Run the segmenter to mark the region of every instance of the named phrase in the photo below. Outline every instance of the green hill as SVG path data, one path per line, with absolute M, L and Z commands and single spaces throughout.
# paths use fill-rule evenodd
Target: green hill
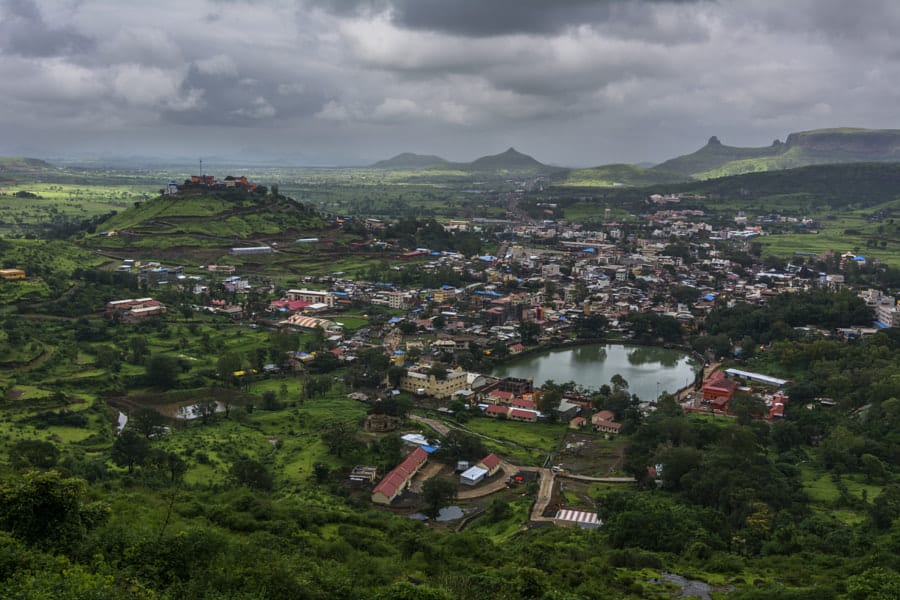
M 16 157 L 0 157 L 0 173 L 7 172 L 34 172 L 44 170 L 55 170 L 58 168 L 43 160 L 34 158 Z
M 395 170 L 417 170 L 431 167 L 440 168 L 449 164 L 447 160 L 434 155 L 422 155 L 411 153 L 401 153 L 389 159 L 376 162 L 371 168 Z
M 459 166 L 465 170 L 483 172 L 496 171 L 518 171 L 541 170 L 553 170 L 553 168 L 543 164 L 532 157 L 528 155 L 521 153 L 511 147 L 501 154 L 483 156 L 467 164 Z
M 740 197 L 744 198 L 753 197 L 804 196 L 815 200 L 816 204 L 829 205 L 834 208 L 853 204 L 859 206 L 870 206 L 895 199 L 900 189 L 900 163 L 856 163 L 815 165 L 789 169 L 743 174 L 667 186 L 659 189 L 668 193 L 689 192 L 724 198 Z
M 760 148 L 746 148 L 727 146 L 721 143 L 716 136 L 712 136 L 704 147 L 691 154 L 671 159 L 653 167 L 653 170 L 662 172 L 675 173 L 685 176 L 693 177 L 698 174 L 722 167 L 730 162 L 773 157 L 786 151 L 785 145 L 777 140 L 772 146 Z
M 748 173 L 787 169 L 820 164 L 858 162 L 887 162 L 900 161 L 900 130 L 875 130 L 852 128 L 836 128 L 791 133 L 783 143 L 777 140 L 771 146 L 758 148 L 744 148 L 723 145 L 716 137 L 712 137 L 704 147 L 693 153 L 672 159 L 655 166 L 653 170 L 675 173 L 700 179 L 704 179 Z
M 160 196 L 117 214 L 98 226 L 98 230 L 115 232 L 115 236 L 100 239 L 101 244 L 110 247 L 134 246 L 151 248 L 180 247 L 229 247 L 235 245 L 258 245 L 272 239 L 289 240 L 305 232 L 326 226 L 325 219 L 315 210 L 288 197 L 246 193 L 242 191 L 220 190 L 201 191 L 197 190 L 176 196 Z
M 683 175 L 626 164 L 612 164 L 583 169 L 573 169 L 560 181 L 559 185 L 566 186 L 589 187 L 611 187 L 620 185 L 634 187 L 640 187 L 661 184 L 684 182 L 690 178 Z

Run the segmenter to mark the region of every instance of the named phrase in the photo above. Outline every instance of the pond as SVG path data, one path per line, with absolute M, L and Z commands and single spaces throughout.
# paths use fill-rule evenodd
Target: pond
M 596 389 L 609 382 L 613 375 L 619 374 L 629 383 L 629 392 L 637 394 L 642 401 L 654 401 L 663 391 L 672 393 L 691 384 L 702 365 L 690 355 L 682 351 L 658 347 L 615 344 L 591 344 L 549 350 L 513 359 L 493 370 L 492 375 L 502 377 L 532 378 L 536 387 L 549 380 L 559 383 L 573 381 L 584 387 Z

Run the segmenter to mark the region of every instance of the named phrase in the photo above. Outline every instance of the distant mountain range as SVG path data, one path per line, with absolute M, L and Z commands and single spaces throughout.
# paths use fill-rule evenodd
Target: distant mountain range
M 723 145 L 717 137 L 711 137 L 706 145 L 695 152 L 674 158 L 654 166 L 619 164 L 606 165 L 585 169 L 564 169 L 543 164 L 531 157 L 511 148 L 500 154 L 482 157 L 468 163 L 454 163 L 437 156 L 405 153 L 374 164 L 373 168 L 404 170 L 453 170 L 471 172 L 536 172 L 555 176 L 560 184 L 572 186 L 611 186 L 616 185 L 641 186 L 707 179 L 749 173 L 781 170 L 820 164 L 863 162 L 900 162 L 900 130 L 880 130 L 853 128 L 837 128 L 791 133 L 784 142 L 777 140 L 767 147 L 740 147 Z
M 473 177 L 519 175 L 548 177 L 557 185 L 579 187 L 646 186 L 703 180 L 742 174 L 775 171 L 822 164 L 873 162 L 900 162 L 900 130 L 882 129 L 838 128 L 791 133 L 784 142 L 777 140 L 765 147 L 741 147 L 725 145 L 714 135 L 705 146 L 692 153 L 674 158 L 653 166 L 622 164 L 613 164 L 584 169 L 571 169 L 547 165 L 512 148 L 498 154 L 480 157 L 470 162 L 452 162 L 439 156 L 404 153 L 378 162 L 367 168 L 415 172 L 414 178 L 443 177 L 454 181 Z M 28 158 L 0 158 L 0 178 L 4 174 L 25 173 L 59 169 L 43 160 Z
M 674 173 L 696 179 L 705 179 L 746 173 L 779 170 L 819 164 L 858 162 L 900 162 L 900 130 L 876 130 L 852 128 L 824 129 L 793 133 L 788 136 L 784 143 L 776 139 L 770 147 L 748 148 L 725 146 L 714 135 L 705 146 L 693 153 L 672 159 L 655 166 L 653 170 L 668 173 Z
M 402 153 L 392 158 L 374 163 L 371 168 L 399 170 L 429 170 L 479 172 L 544 172 L 548 173 L 563 171 L 564 169 L 543 164 L 532 157 L 522 153 L 511 147 L 504 152 L 494 155 L 483 156 L 467 163 L 452 162 L 433 155 L 422 155 L 410 153 Z

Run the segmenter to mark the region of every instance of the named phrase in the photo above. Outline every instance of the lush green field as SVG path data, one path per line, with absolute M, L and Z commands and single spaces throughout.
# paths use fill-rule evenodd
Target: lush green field
M 477 417 L 467 422 L 464 427 L 473 432 L 486 436 L 485 443 L 495 451 L 525 465 L 542 465 L 548 454 L 557 450 L 566 431 L 566 424 L 527 423 L 481 417 Z

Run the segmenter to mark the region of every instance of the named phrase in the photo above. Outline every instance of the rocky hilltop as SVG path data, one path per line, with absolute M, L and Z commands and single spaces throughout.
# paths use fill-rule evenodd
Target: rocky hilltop
M 900 130 L 875 130 L 855 128 L 837 128 L 790 133 L 785 142 L 776 139 L 772 145 L 763 147 L 738 147 L 725 145 L 715 136 L 711 137 L 706 145 L 693 153 L 672 159 L 658 165 L 653 169 L 699 179 L 703 179 L 748 173 L 786 169 L 818 164 L 856 162 L 889 162 L 900 161 Z

